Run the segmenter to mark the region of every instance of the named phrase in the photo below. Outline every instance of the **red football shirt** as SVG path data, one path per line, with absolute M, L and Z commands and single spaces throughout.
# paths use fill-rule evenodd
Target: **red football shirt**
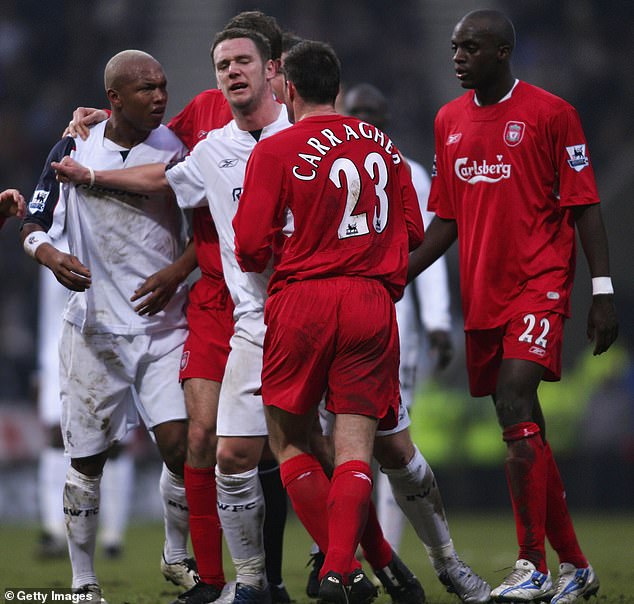
M 215 307 L 219 302 L 222 306 L 228 297 L 228 291 L 224 282 L 219 247 L 218 235 L 208 208 L 204 207 L 193 210 L 193 230 L 198 262 L 201 272 L 201 279 L 196 282 L 190 293 L 190 301 L 204 307 Z M 212 130 L 220 128 L 227 124 L 232 118 L 231 110 L 222 92 L 218 89 L 209 89 L 198 94 L 178 115 L 171 119 L 168 125 L 190 150 Z
M 599 203 L 599 199 L 592 167 L 589 160 L 586 141 L 577 112 L 569 103 L 541 89 L 523 82 L 518 82 L 510 97 L 492 106 L 477 106 L 472 90 L 442 107 L 435 120 L 436 155 L 428 207 L 440 217 L 457 220 L 461 287 L 465 329 L 486 329 L 502 325 L 519 312 L 550 310 L 568 315 L 575 265 L 575 228 L 570 206 Z
M 237 258 L 244 270 L 262 270 L 269 260 L 274 237 L 283 227 L 285 235 L 269 286 L 269 293 L 274 293 L 292 281 L 346 275 L 380 279 L 395 300 L 400 297 L 405 284 L 408 252 L 423 241 L 423 225 L 417 198 L 407 166 L 389 138 L 377 128 L 353 118 L 330 114 L 304 118 L 290 128 L 259 142 L 248 161 L 243 192 L 234 222 Z

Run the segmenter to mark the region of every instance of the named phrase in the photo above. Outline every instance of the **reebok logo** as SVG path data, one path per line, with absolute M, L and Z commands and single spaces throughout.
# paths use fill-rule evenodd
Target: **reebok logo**
M 223 159 L 219 161 L 218 166 L 220 168 L 230 168 L 235 167 L 238 163 L 238 159 L 236 158 L 230 158 L 226 159 Z
M 533 346 L 529 349 L 529 353 L 540 357 L 544 357 L 546 353 L 546 352 L 543 348 L 535 346 Z

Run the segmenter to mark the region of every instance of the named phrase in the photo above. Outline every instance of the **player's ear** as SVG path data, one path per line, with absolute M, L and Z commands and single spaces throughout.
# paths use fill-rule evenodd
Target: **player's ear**
M 277 74 L 279 65 L 276 64 L 274 60 L 268 59 L 265 65 L 265 71 L 267 80 L 273 79 Z
M 497 51 L 498 58 L 503 61 L 508 61 L 510 58 L 512 50 L 511 46 L 507 44 L 499 44 Z
M 296 89 L 292 81 L 291 81 L 287 79 L 286 82 L 286 90 L 287 100 L 292 103 L 294 100 L 297 94 Z
M 111 88 L 106 91 L 107 97 L 112 107 L 120 107 L 121 105 L 121 99 L 119 93 L 114 89 L 111 89 Z

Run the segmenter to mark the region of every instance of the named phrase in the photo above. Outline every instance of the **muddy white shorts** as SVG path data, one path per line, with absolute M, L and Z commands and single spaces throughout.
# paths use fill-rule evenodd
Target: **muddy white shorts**
M 127 431 L 138 424 L 138 414 L 149 429 L 166 421 L 187 419 L 183 394 L 178 377 L 183 344 L 187 334 L 187 329 L 166 330 L 158 333 L 128 336 L 109 334 L 82 334 L 79 328 L 64 320 L 60 342 L 60 381 L 62 410 L 61 425 L 66 451 L 73 459 L 99 454 L 123 438 Z
M 268 433 L 261 394 L 261 380 L 263 351 L 262 346 L 248 340 L 238 334 L 233 334 L 230 343 L 231 347 L 220 391 L 217 422 L 217 436 L 266 436 Z

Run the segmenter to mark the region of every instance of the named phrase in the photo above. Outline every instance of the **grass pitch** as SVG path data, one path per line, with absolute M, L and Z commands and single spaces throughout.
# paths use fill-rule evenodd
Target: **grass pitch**
M 163 538 L 162 525 L 158 523 L 144 524 L 134 523 L 128 530 L 124 553 L 119 560 L 107 560 L 99 552 L 96 563 L 97 571 L 108 604 L 169 604 L 179 593 L 178 588 L 165 581 L 159 571 L 159 561 Z M 598 599 L 590 600 L 589 604 L 634 604 L 634 515 L 597 514 L 588 515 L 573 514 L 579 538 L 601 581 Z M 454 542 L 462 558 L 494 586 L 500 583 L 515 561 L 516 547 L 513 521 L 509 513 L 491 515 L 472 515 L 450 514 L 450 524 Z M 5 525 L 0 527 L 0 602 L 8 602 L 4 596 L 6 588 L 51 587 L 63 588 L 70 586 L 70 566 L 68 560 L 40 561 L 34 556 L 38 535 L 37 527 L 30 525 Z M 284 578 L 292 598 L 299 604 L 312 602 L 304 595 L 310 540 L 296 518 L 291 515 L 286 529 L 285 542 Z M 408 525 L 399 554 L 422 581 L 430 604 L 457 604 L 459 600 L 446 592 L 435 576 L 423 547 Z M 556 575 L 558 561 L 555 555 L 549 550 L 550 569 Z M 226 556 L 226 571 L 228 580 L 233 578 L 232 565 Z M 390 599 L 383 593 L 375 603 L 388 604 Z

